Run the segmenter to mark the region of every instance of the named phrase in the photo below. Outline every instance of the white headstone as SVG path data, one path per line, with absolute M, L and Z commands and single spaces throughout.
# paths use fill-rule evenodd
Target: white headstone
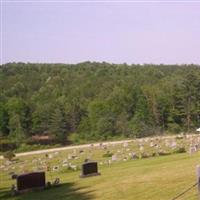
M 128 147 L 128 143 L 126 142 L 124 142 L 123 145 L 123 147 Z
M 139 150 L 142 151 L 144 150 L 144 147 L 142 146 L 140 146 Z
M 115 155 L 116 154 L 112 155 L 112 161 L 116 161 L 117 160 L 117 156 Z
M 150 144 L 150 147 L 154 147 L 154 143 L 152 141 Z
M 50 153 L 48 156 L 49 159 L 52 159 L 53 157 L 52 153 L 51 155 Z
M 189 153 L 190 155 L 194 154 L 197 150 L 198 149 L 194 146 L 191 146 L 189 149 Z
M 70 166 L 69 165 L 68 163 L 65 163 L 61 166 L 66 167 Z
M 69 154 L 68 157 L 69 160 L 72 159 L 72 155 Z
M 172 142 L 170 146 L 172 148 L 176 148 L 177 147 L 177 143 L 176 142 Z

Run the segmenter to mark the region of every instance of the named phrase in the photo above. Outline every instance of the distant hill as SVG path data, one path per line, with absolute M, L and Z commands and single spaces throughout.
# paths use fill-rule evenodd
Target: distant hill
M 29 139 L 34 135 L 48 135 L 54 138 L 55 142 L 64 143 L 71 136 L 75 141 L 88 140 L 103 140 L 115 137 L 142 137 L 157 134 L 161 134 L 166 131 L 174 133 L 181 132 L 189 132 L 200 126 L 200 67 L 196 65 L 138 65 L 116 64 L 89 62 L 75 64 L 40 64 L 8 63 L 0 67 L 0 135 L 4 138 L 10 138 L 14 143 L 18 144 Z

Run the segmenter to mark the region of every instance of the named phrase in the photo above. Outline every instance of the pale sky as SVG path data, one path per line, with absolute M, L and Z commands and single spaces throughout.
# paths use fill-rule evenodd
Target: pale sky
M 137 64 L 135 63 L 174 64 L 191 63 L 200 64 L 200 1 L 195 1 L 157 2 L 99 2 L 76 2 L 56 1 L 52 2 L 24 1 L 16 1 L 3 1 L 1 9 L 1 51 L 1 63 L 14 62 L 76 63 L 86 61 L 92 61 Z

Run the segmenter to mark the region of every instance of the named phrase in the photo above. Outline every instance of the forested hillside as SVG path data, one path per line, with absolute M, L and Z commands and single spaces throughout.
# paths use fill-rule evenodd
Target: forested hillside
M 173 66 L 161 65 L 157 66 L 151 65 L 137 65 L 98 63 L 85 62 L 76 65 L 54 64 L 35 64 L 13 63 L 5 64 L 0 67 L 0 134 L 2 138 L 7 138 L 17 144 L 30 138 L 34 135 L 49 135 L 57 142 L 64 143 L 71 134 L 76 138 L 86 140 L 104 140 L 113 137 L 139 137 L 157 134 L 162 134 L 165 132 L 177 133 L 182 131 L 186 132 L 191 131 L 200 126 L 200 67 L 193 65 Z

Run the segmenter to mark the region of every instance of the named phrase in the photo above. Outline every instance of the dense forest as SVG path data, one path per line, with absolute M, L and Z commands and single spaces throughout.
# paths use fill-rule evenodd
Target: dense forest
M 0 66 L 0 137 L 8 140 L 18 145 L 23 142 L 29 141 L 34 135 L 41 136 L 47 135 L 58 143 L 64 143 L 71 137 L 78 141 L 85 140 L 104 140 L 116 137 L 140 137 L 168 133 L 190 132 L 200 126 L 200 66 L 194 65 L 153 65 L 149 64 L 143 65 L 111 64 L 107 63 L 86 62 L 77 64 L 52 64 L 10 63 Z

